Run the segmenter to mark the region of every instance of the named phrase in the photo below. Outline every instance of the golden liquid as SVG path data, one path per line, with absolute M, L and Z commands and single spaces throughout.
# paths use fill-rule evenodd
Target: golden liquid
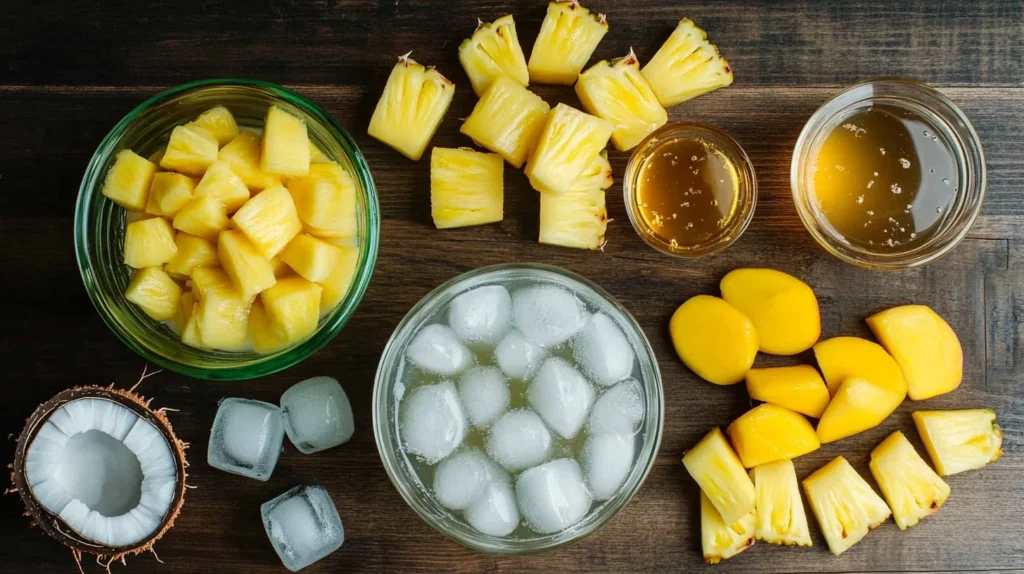
M 942 136 L 937 134 L 932 123 L 913 111 L 891 105 L 877 104 L 856 111 L 835 125 L 811 157 L 814 205 L 831 227 L 851 245 L 882 253 L 900 252 L 915 248 L 933 237 L 955 201 L 960 185 L 956 159 L 951 148 Z

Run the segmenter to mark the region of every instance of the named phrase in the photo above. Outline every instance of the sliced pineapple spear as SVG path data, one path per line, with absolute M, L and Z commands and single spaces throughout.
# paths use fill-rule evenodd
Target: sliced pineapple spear
M 525 172 L 534 188 L 538 191 L 559 194 L 569 191 L 584 172 L 606 146 L 614 128 L 610 122 L 585 113 L 564 104 L 558 104 L 548 115 L 535 147 L 529 158 Z
M 606 152 L 602 151 L 581 176 L 569 191 L 560 195 L 540 193 L 540 220 L 539 243 L 575 248 L 595 250 L 603 247 L 608 220 L 605 202 L 605 190 L 613 184 L 611 167 Z
M 995 420 L 995 412 L 990 409 L 969 409 L 965 410 L 933 411 L 917 411 L 912 414 L 916 426 L 932 461 L 940 476 L 946 476 L 968 470 L 979 469 L 1002 456 L 1002 432 Z
M 419 160 L 437 129 L 452 100 L 455 85 L 433 68 L 427 68 L 410 59 L 411 52 L 399 58 L 388 79 L 369 124 L 368 134 L 393 148 L 412 160 Z
M 514 20 L 512 15 L 506 15 L 489 24 L 480 21 L 476 30 L 471 37 L 463 41 L 459 47 L 459 59 L 469 78 L 474 92 L 479 96 L 487 89 L 494 79 L 501 76 L 508 76 L 522 86 L 529 85 L 529 74 L 524 54 L 519 43 Z
M 770 543 L 787 546 L 811 546 L 812 542 L 799 488 L 794 466 L 791 460 L 781 460 L 754 467 L 751 471 L 751 476 L 754 483 L 756 495 L 755 503 L 756 519 L 755 535 L 757 539 Z
M 701 533 L 703 557 L 707 563 L 712 565 L 732 557 L 753 545 L 755 541 L 755 514 L 752 510 L 737 521 L 728 525 L 705 493 L 701 490 Z
M 594 14 L 574 0 L 549 3 L 546 15 L 532 50 L 528 65 L 529 77 L 531 81 L 538 83 L 572 85 L 581 71 L 608 30 L 608 26 L 604 14 Z
M 548 114 L 550 107 L 544 100 L 524 87 L 516 80 L 508 76 L 500 76 L 494 80 L 483 94 L 470 115 L 459 130 L 485 148 L 500 155 L 516 169 L 521 167 L 535 146 Z
M 667 40 L 641 71 L 661 104 L 666 107 L 674 105 L 731 84 L 733 80 L 732 70 L 727 60 L 720 55 L 716 46 L 707 41 L 706 32 L 697 26 L 688 18 L 683 18 Z
M 720 429 L 716 427 L 692 448 L 684 454 L 682 461 L 684 466 L 719 513 L 725 524 L 734 524 L 755 509 L 755 489 L 752 481 Z
M 658 100 L 647 81 L 641 73 L 636 56 L 632 50 L 627 56 L 615 60 L 598 62 L 580 75 L 575 85 L 575 91 L 583 106 L 589 113 L 609 121 L 616 127 L 610 139 L 619 151 L 625 151 L 633 148 L 651 133 L 667 122 L 667 113 Z
M 929 515 L 937 512 L 949 496 L 950 488 L 927 464 L 919 455 L 906 437 L 899 431 L 895 431 L 871 452 L 870 469 L 885 498 L 894 515 L 895 522 L 901 530 L 905 530 Z
M 503 161 L 499 155 L 477 152 L 466 148 L 454 149 L 434 147 L 431 156 L 431 212 L 436 228 L 441 229 L 479 225 L 503 220 Z
M 867 482 L 857 473 L 845 458 L 839 456 L 803 480 L 803 485 L 810 504 L 832 553 L 838 556 L 865 537 L 868 532 L 884 522 L 892 514 L 887 505 L 871 488 Z

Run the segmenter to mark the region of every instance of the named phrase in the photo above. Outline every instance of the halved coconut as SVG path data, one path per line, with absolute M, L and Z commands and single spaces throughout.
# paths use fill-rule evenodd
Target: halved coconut
M 19 492 L 30 516 L 49 535 L 71 549 L 78 560 L 84 551 L 114 560 L 149 550 L 171 527 L 183 504 L 187 463 L 183 452 L 186 445 L 177 439 L 162 410 L 150 410 L 148 401 L 129 391 L 116 389 L 109 387 L 89 386 L 65 390 L 41 405 L 31 416 L 18 440 L 12 474 L 13 490 Z

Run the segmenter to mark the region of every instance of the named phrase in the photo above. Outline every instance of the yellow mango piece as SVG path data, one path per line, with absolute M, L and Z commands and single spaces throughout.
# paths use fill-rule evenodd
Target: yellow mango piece
M 226 230 L 221 233 L 218 240 L 218 256 L 225 272 L 231 279 L 233 284 L 245 300 L 251 300 L 258 294 L 276 283 L 276 279 L 271 265 L 249 241 L 242 233 L 236 230 Z
M 229 289 L 233 286 L 230 278 L 221 268 L 215 267 L 195 267 L 190 275 L 193 293 L 198 301 L 202 299 L 207 291 L 214 289 L 225 288 Z
M 886 500 L 898 527 L 903 531 L 916 524 L 922 519 L 938 511 L 950 495 L 950 487 L 927 464 L 904 435 L 899 431 L 895 431 L 884 440 L 871 452 L 870 469 Z
M 945 320 L 925 305 L 907 305 L 889 309 L 868 317 L 866 321 L 875 336 L 899 366 L 906 378 L 909 397 L 913 400 L 923 400 L 953 391 L 960 385 L 963 373 L 963 351 L 957 335 Z
M 182 174 L 169 172 L 154 173 L 150 187 L 145 211 L 150 214 L 165 217 L 172 217 L 192 199 L 196 183 L 189 177 Z
M 881 387 L 887 388 L 897 393 L 906 393 L 907 385 L 903 372 L 895 361 L 880 345 L 862 338 L 843 336 L 825 340 L 814 345 L 814 354 L 829 390 L 830 394 L 835 395 L 840 385 L 849 377 L 856 377 L 868 380 Z
M 297 214 L 295 205 L 289 192 L 283 187 L 275 187 L 266 190 L 251 199 L 235 213 L 232 220 L 235 224 L 267 259 L 273 259 L 302 229 L 302 224 Z
M 221 283 L 214 285 L 208 285 L 201 290 L 193 291 L 198 295 L 199 301 L 195 311 L 200 339 L 203 346 L 224 351 L 244 351 L 247 346 L 249 303 L 233 285 Z M 195 272 L 193 278 L 195 286 Z
M 223 146 L 233 140 L 239 133 L 239 128 L 231 112 L 225 106 L 215 106 L 199 115 L 194 121 L 186 125 L 193 125 L 204 129 L 213 135 L 220 146 Z
M 217 140 L 209 131 L 194 125 L 181 125 L 173 129 L 167 146 L 159 166 L 168 171 L 175 171 L 197 177 L 202 175 L 206 170 L 217 158 L 219 147 Z
M 215 240 L 220 231 L 228 227 L 229 222 L 224 205 L 217 198 L 210 196 L 195 197 L 179 210 L 173 220 L 173 227 L 185 233 L 210 240 Z
M 319 311 L 322 287 L 301 277 L 289 277 L 278 280 L 276 284 L 260 294 L 260 300 L 270 319 L 284 335 L 290 344 L 299 342 L 315 332 L 319 318 Z
M 325 280 L 318 283 L 322 289 L 320 305 L 320 312 L 321 316 L 328 314 L 344 300 L 350 290 L 357 268 L 359 257 L 359 249 L 354 247 L 340 247 L 342 254 L 340 260 Z
M 219 160 L 211 164 L 194 190 L 194 196 L 199 197 L 210 196 L 216 198 L 224 205 L 226 213 L 230 214 L 234 212 L 249 200 L 250 192 L 243 180 L 235 173 L 227 163 Z
M 326 280 L 341 261 L 344 254 L 341 248 L 306 234 L 299 234 L 290 242 L 280 254 L 280 258 L 299 275 L 312 282 L 321 282 Z
M 842 383 L 819 420 L 816 430 L 818 437 L 822 443 L 830 443 L 877 426 L 889 416 L 902 403 L 907 391 L 878 385 L 871 381 L 852 375 Z
M 118 152 L 115 162 L 106 175 L 101 193 L 106 197 L 122 207 L 132 211 L 143 211 L 147 203 L 149 190 L 156 170 L 156 165 L 128 149 Z
M 335 162 L 325 162 L 311 165 L 308 176 L 290 179 L 287 188 L 293 199 L 298 217 L 308 232 L 321 237 L 343 237 L 356 235 L 356 187 L 351 175 Z
M 820 418 L 829 403 L 830 397 L 828 390 L 821 376 L 814 367 L 807 365 L 796 365 L 784 367 L 750 369 L 746 374 L 746 384 L 748 393 L 752 399 L 781 406 L 814 418 Z
M 150 317 L 158 321 L 167 321 L 173 319 L 177 313 L 182 289 L 163 271 L 158 267 L 148 267 L 134 272 L 125 293 L 126 299 L 137 305 Z
M 741 312 L 721 299 L 712 296 L 698 295 L 688 300 L 677 309 L 670 321 L 670 333 L 676 351 L 684 364 L 699 376 L 710 382 L 721 385 L 735 384 L 743 380 L 745 374 L 753 364 L 758 348 L 758 336 L 751 321 Z
M 786 408 L 766 403 L 753 408 L 735 420 L 727 429 L 727 433 L 736 452 L 744 466 L 748 468 L 781 460 L 789 460 L 816 450 L 821 446 L 814 429 L 804 416 Z
M 254 351 L 263 354 L 273 353 L 289 346 L 289 341 L 284 332 L 273 323 L 267 314 L 261 301 L 255 300 L 249 312 L 249 335 Z
M 218 152 L 218 159 L 227 163 L 232 169 L 244 182 L 250 190 L 259 191 L 281 185 L 281 179 L 277 176 L 262 171 L 260 167 L 261 149 L 261 139 L 258 134 L 248 131 L 242 131 Z
M 726 524 L 733 524 L 755 509 L 755 489 L 752 481 L 720 429 L 716 427 L 692 448 L 684 454 L 682 461 L 685 467 L 720 514 Z
M 173 276 L 189 276 L 195 267 L 200 266 L 211 267 L 220 266 L 216 247 L 211 241 L 182 232 L 178 232 L 175 237 L 175 242 L 177 249 L 176 254 L 164 265 L 164 270 Z
M 169 261 L 176 253 L 174 230 L 166 219 L 156 217 L 131 223 L 126 226 L 123 252 L 125 264 L 136 269 L 148 267 L 158 267 Z
M 749 317 L 757 332 L 760 352 L 779 355 L 794 355 L 809 349 L 819 338 L 821 329 L 818 303 L 813 291 L 810 287 L 798 279 L 780 271 L 760 268 L 734 269 L 721 280 L 720 287 L 723 299 Z
M 269 106 L 265 121 L 262 144 L 260 169 L 264 172 L 281 176 L 294 177 L 307 176 L 310 164 L 310 151 L 307 127 L 304 121 L 277 106 Z

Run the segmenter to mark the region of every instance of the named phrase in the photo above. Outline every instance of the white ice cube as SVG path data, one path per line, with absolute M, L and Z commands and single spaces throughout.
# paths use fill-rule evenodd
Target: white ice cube
M 499 416 L 508 410 L 510 402 L 510 392 L 508 384 L 500 370 L 495 367 L 475 367 L 464 373 L 461 377 L 458 385 L 459 395 L 470 423 L 477 428 L 484 428 L 493 422 Z
M 575 295 L 563 288 L 552 285 L 536 285 L 516 291 L 512 299 L 514 323 L 526 338 L 543 347 L 555 346 L 569 339 L 583 327 L 589 317 L 583 305 Z
M 635 356 L 631 345 L 619 326 L 605 314 L 600 312 L 594 314 L 573 340 L 574 355 L 583 371 L 596 383 L 603 386 L 610 386 L 631 374 Z
M 511 298 L 507 290 L 498 284 L 476 288 L 461 294 L 454 298 L 450 304 L 448 318 L 449 325 L 464 342 L 472 344 L 495 345 L 509 329 L 512 321 Z
M 579 522 L 587 513 L 593 501 L 584 483 L 581 468 L 575 460 L 570 458 L 562 458 L 526 470 L 517 479 L 515 488 L 520 510 L 530 527 L 538 533 L 547 534 L 561 531 Z
M 467 432 L 467 427 L 464 412 L 454 384 L 448 380 L 437 384 L 422 386 L 411 390 L 401 403 L 401 435 L 407 452 L 419 456 L 428 464 L 434 464 L 447 456 L 461 444 Z
M 495 349 L 495 358 L 502 371 L 510 378 L 522 380 L 527 380 L 535 373 L 546 353 L 544 349 L 528 340 L 518 329 L 513 329 L 500 341 Z
M 208 447 L 208 465 L 224 471 L 265 481 L 269 479 L 275 467 L 282 448 L 284 432 L 282 417 L 279 406 L 259 401 L 237 398 L 225 398 L 220 402 L 211 431 Z
M 455 510 L 465 509 L 483 495 L 486 486 L 494 481 L 510 482 L 508 474 L 477 449 L 467 449 L 451 455 L 439 464 L 434 475 L 433 488 L 439 502 L 446 507 Z
M 338 549 L 344 541 L 344 528 L 334 503 L 325 489 L 320 486 L 297 486 L 262 505 L 261 512 L 265 530 L 276 552 L 287 569 L 296 572 L 318 561 Z
M 289 388 L 282 396 L 280 401 L 285 430 L 292 443 L 303 453 L 309 454 L 321 451 L 348 442 L 354 431 L 354 423 L 351 405 L 347 396 L 338 381 L 330 377 L 322 376 L 308 379 Z
M 549 455 L 551 449 L 552 437 L 544 423 L 534 412 L 527 409 L 520 409 L 505 413 L 489 429 L 486 447 L 487 453 L 507 471 L 514 472 L 543 462 Z
M 600 395 L 594 405 L 588 423 L 588 433 L 593 434 L 611 434 L 632 435 L 636 433 L 643 418 L 644 412 L 643 391 L 639 382 L 634 379 L 627 379 L 613 386 Z
M 432 324 L 422 328 L 413 338 L 406 349 L 406 357 L 415 365 L 426 372 L 448 376 L 456 374 L 468 367 L 472 362 L 473 356 L 451 328 L 438 324 Z
M 635 438 L 631 436 L 611 434 L 600 434 L 589 436 L 584 446 L 583 457 L 583 466 L 587 484 L 595 500 L 606 500 L 613 497 L 618 491 L 632 468 L 635 444 Z
M 553 356 L 545 361 L 527 391 L 527 398 L 530 405 L 555 432 L 567 440 L 575 436 L 582 426 L 593 403 L 595 394 L 592 386 L 579 372 L 563 359 Z
M 483 495 L 468 507 L 464 512 L 464 516 L 468 523 L 482 533 L 494 536 L 505 536 L 513 532 L 519 524 L 520 516 L 512 487 L 508 482 L 495 481 L 486 486 Z

